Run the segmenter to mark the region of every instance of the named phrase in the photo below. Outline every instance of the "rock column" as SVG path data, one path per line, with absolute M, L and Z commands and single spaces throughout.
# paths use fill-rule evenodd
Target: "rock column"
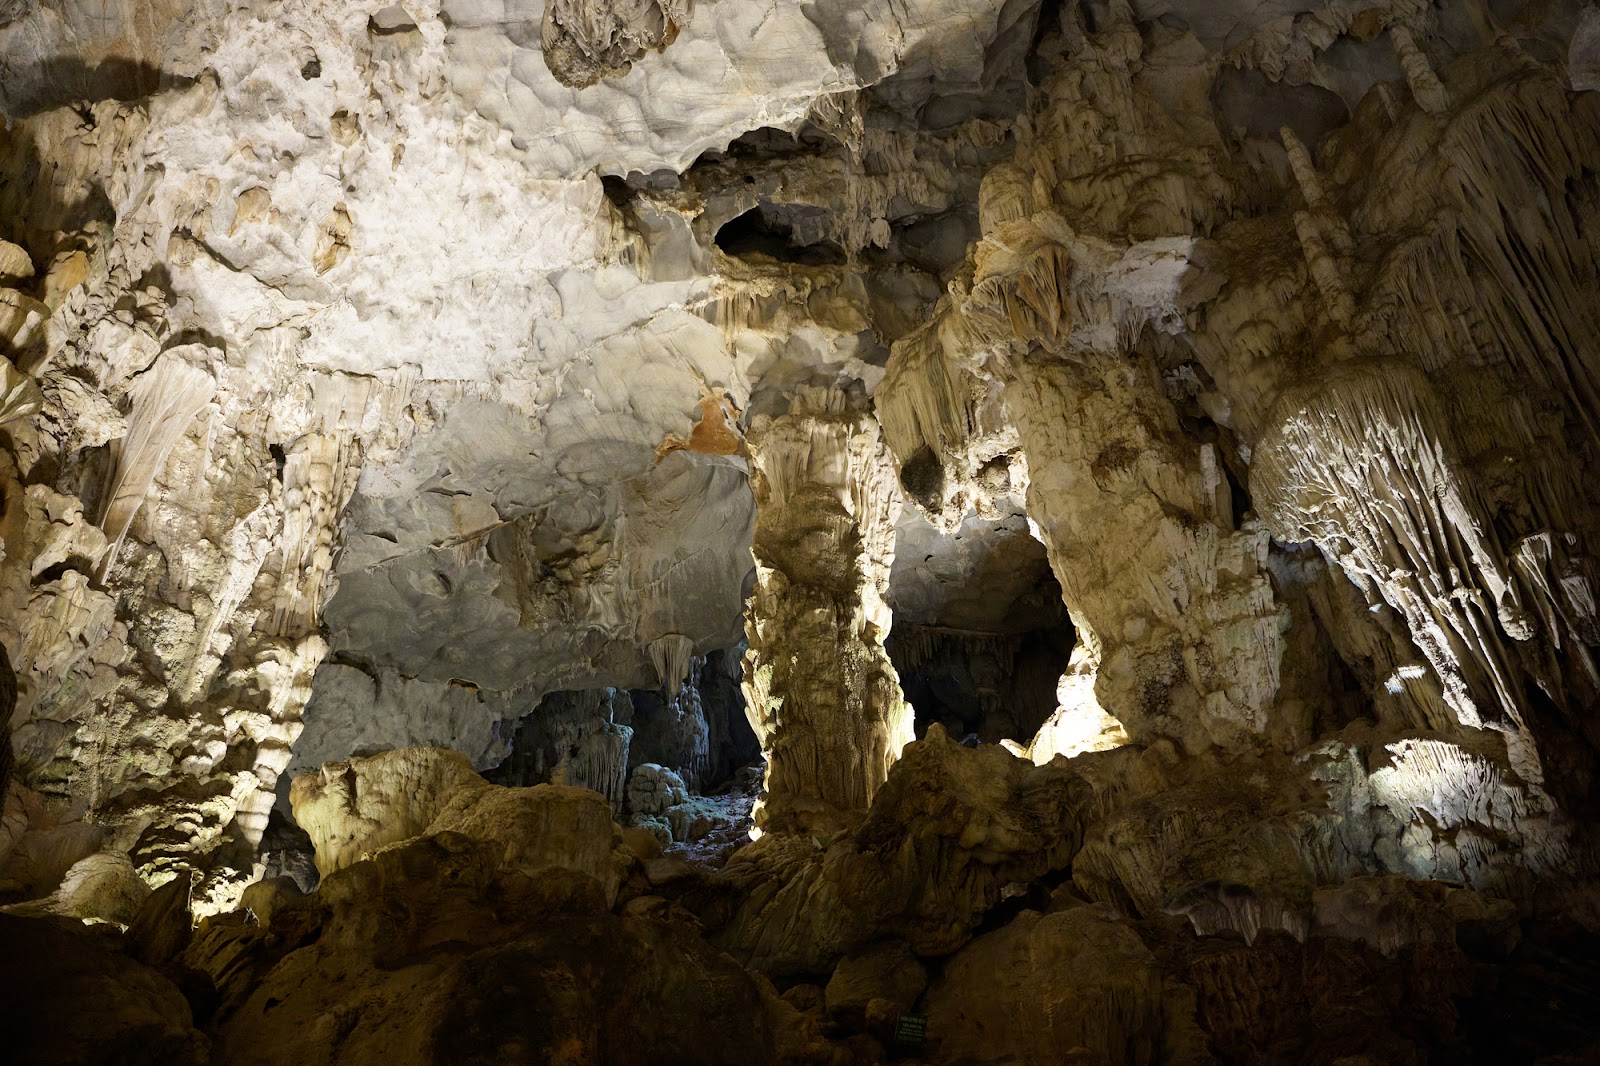
M 746 710 L 767 759 L 766 792 L 754 815 L 762 831 L 828 833 L 849 824 L 851 814 L 865 810 L 913 732 L 913 718 L 884 645 L 892 617 L 884 598 L 893 559 L 894 525 L 900 507 L 891 460 L 872 415 L 847 408 L 840 396 L 830 393 L 779 417 L 758 419 L 748 436 L 758 513 L 754 543 L 758 580 L 746 614 L 749 648 L 745 660 Z

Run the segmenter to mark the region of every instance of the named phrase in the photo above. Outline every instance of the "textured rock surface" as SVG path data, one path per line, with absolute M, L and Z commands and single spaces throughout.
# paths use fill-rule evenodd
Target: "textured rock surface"
M 1025 913 L 1001 930 L 978 939 L 951 960 L 927 1001 L 931 1037 L 938 1041 L 940 1062 L 1034 1061 L 1156 1063 L 1162 1024 L 1162 978 L 1155 958 L 1133 931 L 1088 907 L 1081 907 L 1054 914 Z
M 755 467 L 757 581 L 748 609 L 745 693 L 747 711 L 767 757 L 765 795 L 755 814 L 758 827 L 779 831 L 832 831 L 866 808 L 912 733 L 912 718 L 883 642 L 893 619 L 884 598 L 893 559 L 893 530 L 898 504 L 888 457 L 871 416 L 846 409 L 847 397 L 832 392 L 800 401 L 792 413 L 755 422 L 749 441 Z
M 608 906 L 615 898 L 627 859 L 605 798 L 587 789 L 552 784 L 513 790 L 492 785 L 476 775 L 462 756 L 446 749 L 403 749 L 364 759 L 325 765 L 321 770 L 297 778 L 290 793 L 296 819 L 315 843 L 317 870 L 324 876 L 411 838 L 455 832 L 500 846 L 504 864 L 533 877 L 551 868 L 594 879 Z
M 993 745 L 973 751 L 952 742 L 936 724 L 896 765 L 864 821 L 855 828 L 825 839 L 767 835 L 735 855 L 724 872 L 746 897 L 721 939 L 730 951 L 766 971 L 787 974 L 825 972 L 843 955 L 884 936 L 900 936 L 921 954 L 943 955 L 963 944 L 1008 883 L 1030 880 L 1067 865 L 1078 848 L 1080 827 L 1074 796 L 1092 795 L 1077 776 L 1063 766 L 1036 767 Z
M 660 1058 L 727 1063 L 790 1061 L 781 1051 L 789 1017 L 769 986 L 700 941 L 689 927 L 611 915 L 591 882 L 525 875 L 503 866 L 495 846 L 447 833 L 390 850 L 327 877 L 315 898 L 276 912 L 266 930 L 240 924 L 218 925 L 202 933 L 185 958 L 214 977 L 224 998 L 216 1030 L 219 1061 L 262 1064 L 289 1061 L 487 1063 L 519 1058 L 555 1062 L 634 1063 Z M 671 1002 L 674 1008 L 657 1016 L 637 1010 L 640 1002 Z
M 929 1015 L 928 1061 L 1516 1061 L 1593 1056 L 1600 516 L 1600 29 L 1592 3 L 1391 0 L 861 0 L 313 0 L 0 4 L 0 724 L 0 902 L 94 1000 L 60 1055 L 226 1061 L 676 1060 L 879 1062 L 893 1054 L 898 1012 Z M 103 924 L 67 941 L 62 914 Z
M 0 915 L 0 940 L 5 962 L 0 968 L 0 992 L 5 996 L 0 1021 L 8 1056 L 20 1062 L 117 1062 L 140 1064 L 170 1063 L 197 1066 L 211 1061 L 211 1042 L 195 1029 L 190 1007 L 177 987 L 154 970 L 120 954 L 115 947 L 73 922 L 57 925 L 52 921 Z

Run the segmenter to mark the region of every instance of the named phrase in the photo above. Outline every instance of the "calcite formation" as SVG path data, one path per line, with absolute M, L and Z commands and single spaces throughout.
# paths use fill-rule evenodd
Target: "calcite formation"
M 764 797 L 755 817 L 759 827 L 824 831 L 839 827 L 844 816 L 865 811 L 912 732 L 912 717 L 883 643 L 892 621 L 884 596 L 893 559 L 893 527 L 899 503 L 887 452 L 869 415 L 848 409 L 846 396 L 833 392 L 803 398 L 790 413 L 756 422 L 748 438 L 755 469 L 757 579 L 749 608 L 745 691 L 747 710 L 767 760 Z
M 1583 1061 L 1600 1051 L 1595 815 L 1600 699 L 1600 14 L 1585 0 L 1080 0 L 307 0 L 0 2 L 0 955 L 0 1046 L 28 1061 L 143 1062 L 1460 1062 Z

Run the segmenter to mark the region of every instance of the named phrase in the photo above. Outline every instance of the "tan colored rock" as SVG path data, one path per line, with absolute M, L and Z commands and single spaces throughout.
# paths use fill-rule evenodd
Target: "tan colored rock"
M 13 284 L 26 281 L 34 276 L 35 269 L 31 259 L 24 249 L 8 241 L 0 241 L 0 284 Z
M 291 786 L 291 802 L 297 823 L 311 836 L 316 852 L 318 872 L 325 875 L 369 856 L 386 845 L 421 835 L 459 792 L 474 794 L 490 787 L 474 773 L 469 762 L 458 753 L 436 749 L 404 749 L 346 762 L 326 764 L 318 771 L 296 777 Z
M 858 1027 L 867 1021 L 871 1004 L 875 1001 L 886 1002 L 893 1013 L 909 1012 L 927 986 L 927 975 L 921 963 L 902 941 L 888 941 L 844 957 L 836 968 L 825 989 L 825 1007 L 829 1015 Z
M 40 291 L 42 301 L 52 312 L 61 306 L 68 296 L 88 279 L 91 268 L 90 256 L 83 250 L 71 250 L 58 253 L 47 268 Z
M 1163 978 L 1156 959 L 1131 929 L 1095 907 L 1080 907 L 1047 916 L 1027 911 L 1000 930 L 978 938 L 952 958 L 925 997 L 930 1039 L 937 1041 L 936 1062 L 991 1063 L 1022 1062 L 1153 1064 L 1158 1061 L 1163 1020 Z
M 273 914 L 286 905 L 291 905 L 304 896 L 291 877 L 280 876 L 259 881 L 245 888 L 239 897 L 238 910 L 249 913 L 261 927 L 271 926 Z
M 40 335 L 51 314 L 51 309 L 48 304 L 32 298 L 13 289 L 0 287 L 0 341 L 4 341 L 9 347 L 7 354 L 13 358 L 19 358 Z
M 521 872 L 503 865 L 497 844 L 445 833 L 404 844 L 326 877 L 315 896 L 273 915 L 269 930 L 242 923 L 205 930 L 185 959 L 216 976 L 225 993 L 215 1024 L 217 1055 L 232 1063 L 267 1064 L 292 1059 L 348 1063 L 494 1061 L 530 1057 L 535 1061 L 615 1062 L 645 1059 L 736 1064 L 792 1061 L 805 1029 L 767 983 L 698 940 L 690 924 L 611 915 L 591 879 L 566 871 Z M 641 1012 L 643 1001 L 673 1005 L 667 1012 Z
M 295 778 L 290 791 L 296 819 L 314 841 L 318 871 L 325 876 L 409 839 L 451 832 L 496 845 L 503 865 L 533 876 L 548 870 L 560 870 L 595 879 L 608 906 L 613 902 L 631 859 L 604 798 L 589 790 L 556 785 L 514 789 L 490 785 L 472 771 L 470 763 L 458 753 L 441 749 L 406 749 L 342 763 L 326 764 L 320 771 Z
M 76 922 L 0 915 L 0 996 L 4 999 L 8 1057 L 20 1062 L 162 1062 L 180 1066 L 203 1066 L 210 1061 L 211 1042 L 195 1028 L 193 1014 L 181 991 L 164 976 L 110 946 Z
M 118 851 L 101 851 L 83 858 L 68 869 L 60 884 L 50 895 L 38 900 L 13 905 L 4 909 L 10 913 L 29 916 L 55 915 L 111 923 L 124 926 L 132 922 L 152 891 L 139 877 L 128 854 Z
M 553 0 L 544 9 L 541 38 L 544 61 L 555 78 L 563 84 L 581 89 L 608 77 L 619 77 L 627 73 L 631 64 L 649 51 L 669 46 L 690 16 L 689 5 L 682 0 Z
M 319 225 L 312 262 L 315 273 L 319 275 L 327 272 L 344 261 L 350 252 L 349 240 L 354 227 L 346 206 L 342 203 L 335 206 Z
M 1082 813 L 1093 805 L 1093 791 L 1063 759 L 1040 768 L 994 744 L 970 750 L 949 739 L 935 722 L 923 739 L 908 746 L 861 824 L 829 839 L 767 835 L 736 853 L 722 872 L 746 897 L 735 917 L 715 939 L 730 951 L 766 971 L 778 974 L 814 973 L 830 969 L 837 959 L 877 940 L 898 936 L 920 955 L 945 955 L 964 943 L 1009 882 L 1026 882 L 1067 864 L 1078 848 Z
M 900 501 L 874 419 L 846 408 L 843 396 L 824 394 L 796 404 L 787 415 L 754 424 L 748 437 L 757 505 L 755 591 L 748 606 L 744 686 L 747 713 L 768 758 L 764 790 L 754 815 L 758 829 L 782 832 L 833 832 L 866 809 L 912 734 L 912 716 L 883 643 L 892 622 L 884 597 L 893 558 L 893 527 Z

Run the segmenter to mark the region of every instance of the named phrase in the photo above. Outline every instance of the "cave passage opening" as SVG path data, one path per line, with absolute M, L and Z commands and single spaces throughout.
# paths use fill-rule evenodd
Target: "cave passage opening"
M 770 205 L 758 205 L 723 224 L 714 236 L 715 243 L 725 253 L 736 258 L 765 256 L 779 262 L 810 266 L 834 266 L 846 264 L 848 258 L 843 248 L 832 239 L 816 236 L 809 239 L 805 231 L 816 227 L 827 213 L 820 208 L 809 210 L 798 207 L 776 208 Z
M 652 834 L 663 848 L 679 846 L 691 856 L 713 860 L 748 839 L 752 806 L 761 788 L 761 747 L 746 715 L 742 686 L 743 642 L 692 658 L 687 678 L 675 693 L 654 689 L 598 688 L 551 692 L 517 723 L 504 761 L 483 774 L 492 783 L 519 788 L 548 782 L 588 788 L 605 795 L 620 823 Z
M 1060 586 L 1047 568 L 1034 586 L 1013 602 L 995 627 L 983 629 L 897 620 L 885 644 L 898 674 L 905 699 L 913 707 L 915 736 L 922 739 L 931 723 L 938 722 L 948 735 L 970 745 L 1010 740 L 1026 746 L 1057 709 L 1057 689 L 1076 643 L 1076 632 L 1062 604 Z

